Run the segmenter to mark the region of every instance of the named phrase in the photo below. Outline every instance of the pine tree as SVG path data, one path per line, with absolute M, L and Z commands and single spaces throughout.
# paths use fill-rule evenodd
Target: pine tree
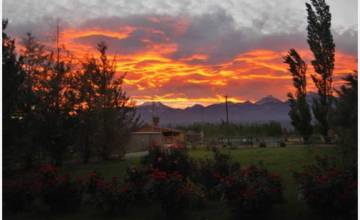
M 95 104 L 96 96 L 96 89 L 94 85 L 94 77 L 98 72 L 98 67 L 95 59 L 88 59 L 80 65 L 81 67 L 74 77 L 76 82 L 78 94 L 77 98 L 76 111 L 77 116 L 78 120 L 77 129 L 77 145 L 83 162 L 88 163 L 89 159 L 93 156 L 95 149 L 95 140 L 94 136 L 96 128 L 97 128 L 96 124 L 97 122 L 95 117 L 96 115 L 96 108 Z
M 72 125 L 70 112 L 73 110 L 70 102 L 72 87 L 68 80 L 71 76 L 71 64 L 69 60 L 61 57 L 60 48 L 55 48 L 57 52 L 50 48 L 47 48 L 35 39 L 31 34 L 27 34 L 27 36 L 23 41 L 24 48 L 21 53 L 21 59 L 23 68 L 25 72 L 25 87 L 28 95 L 23 99 L 23 110 L 28 119 L 29 123 L 28 133 L 35 132 L 34 137 L 34 145 L 41 148 L 40 152 L 47 152 L 53 164 L 62 165 L 63 157 L 68 147 L 72 142 L 71 131 Z M 29 146 L 29 153 L 33 152 L 35 148 Z
M 330 28 L 331 28 L 331 14 L 328 6 L 324 0 L 311 0 L 311 4 L 306 3 L 308 17 L 307 18 L 308 22 L 307 31 L 308 32 L 307 41 L 315 59 L 311 62 L 316 73 L 311 76 L 315 85 L 317 88 L 319 97 L 318 99 L 314 99 L 312 109 L 319 126 L 321 133 L 326 143 L 331 142 L 328 134 L 329 128 L 329 114 L 331 109 L 332 103 L 333 85 L 332 87 L 333 77 L 333 73 L 335 57 L 335 46 Z
M 297 132 L 303 137 L 304 143 L 308 143 L 312 132 L 311 118 L 311 114 L 309 106 L 306 100 L 307 91 L 306 88 L 306 76 L 307 66 L 295 49 L 290 49 L 288 55 L 284 57 L 284 62 L 289 65 L 289 71 L 291 72 L 293 79 L 293 84 L 296 90 L 295 94 L 289 93 L 288 92 L 288 96 L 290 105 L 289 117 L 290 116 L 292 122 L 291 122 Z
M 82 129 L 81 136 L 81 146 L 83 157 L 83 161 L 87 162 L 91 154 L 95 153 L 105 160 L 109 158 L 114 151 L 122 156 L 125 152 L 125 145 L 129 139 L 130 133 L 139 123 L 139 117 L 134 106 L 122 88 L 122 84 L 124 75 L 116 76 L 115 64 L 114 60 L 109 60 L 107 53 L 107 47 L 105 43 L 100 43 L 96 46 L 99 53 L 99 59 L 93 58 L 87 60 L 83 65 L 83 71 L 79 76 L 80 87 L 79 90 L 81 108 L 79 108 L 79 115 Z
M 3 82 L 2 86 L 3 98 L 3 110 L 2 114 L 3 124 L 3 170 L 5 174 L 11 173 L 11 169 L 16 162 L 18 155 L 16 154 L 19 150 L 19 137 L 22 133 L 19 133 L 22 122 L 21 117 L 19 114 L 21 98 L 23 94 L 24 71 L 23 72 L 15 50 L 15 40 L 10 38 L 4 31 L 7 27 L 8 21 L 3 19 L 2 26 L 3 24 L 2 41 L 2 78 Z

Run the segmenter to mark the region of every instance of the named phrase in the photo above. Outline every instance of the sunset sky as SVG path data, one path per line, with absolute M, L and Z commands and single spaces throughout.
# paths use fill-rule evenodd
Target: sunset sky
M 167 1 L 163 0 L 130 1 L 92 0 L 3 0 L 3 18 L 8 18 L 10 22 L 7 32 L 19 42 L 26 32 L 31 32 L 40 40 L 45 43 L 51 42 L 55 33 L 57 20 L 60 20 L 61 36 L 60 42 L 79 59 L 94 53 L 95 44 L 104 40 L 108 45 L 110 54 L 116 58 L 116 68 L 119 73 L 127 73 L 123 87 L 131 97 L 140 103 L 147 101 L 159 101 L 174 107 L 186 107 L 196 103 L 207 105 L 223 101 L 225 93 L 230 97 L 230 101 L 239 102 L 248 100 L 255 101 L 267 95 L 272 95 L 284 100 L 287 92 L 292 90 L 292 81 L 286 65 L 282 63 L 282 58 L 290 48 L 296 48 L 308 63 L 313 58 L 306 42 L 306 13 L 304 0 L 274 0 L 270 1 L 254 0 L 210 0 L 206 1 L 192 0 Z M 332 30 L 336 46 L 335 85 L 341 84 L 340 77 L 357 69 L 357 0 L 328 0 L 333 17 Z M 313 72 L 312 66 L 308 65 L 308 73 Z M 314 89 L 309 78 L 310 90 Z

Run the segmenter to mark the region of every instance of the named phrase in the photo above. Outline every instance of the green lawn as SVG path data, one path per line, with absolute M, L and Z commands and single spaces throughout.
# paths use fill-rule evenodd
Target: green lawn
M 298 147 L 276 148 L 266 148 L 223 150 L 232 155 L 233 159 L 240 162 L 242 166 L 259 163 L 261 161 L 271 171 L 277 172 L 282 179 L 283 184 L 285 188 L 284 190 L 285 202 L 275 207 L 272 213 L 266 219 L 305 219 L 310 220 L 319 218 L 308 211 L 304 203 L 297 198 L 297 191 L 290 170 L 299 170 L 305 164 L 309 164 L 313 162 L 316 155 L 323 155 L 336 156 L 336 149 L 333 147 L 318 147 L 312 146 L 304 147 L 300 146 Z M 139 163 L 140 158 L 133 157 L 122 161 L 113 161 L 89 164 L 85 165 L 66 165 L 61 172 L 77 175 L 84 175 L 92 171 L 97 171 L 103 174 L 105 178 L 110 178 L 113 176 L 123 177 L 126 167 L 130 165 L 135 165 Z M 84 209 L 77 213 L 73 214 L 52 215 L 48 213 L 38 214 L 29 214 L 18 216 L 11 219 L 66 219 L 75 220 L 90 219 L 96 220 L 104 219 L 105 216 L 97 214 L 92 210 Z M 191 212 L 188 219 L 206 219 L 210 220 L 225 219 L 230 219 L 229 211 L 222 204 L 215 203 L 208 205 L 206 209 Z M 107 219 L 124 219 L 128 220 L 147 219 L 158 219 L 162 217 L 160 208 L 155 205 L 150 207 L 143 207 L 132 210 L 125 216 L 112 217 Z M 202 149 L 190 150 L 190 155 L 195 158 L 202 158 L 211 157 L 211 152 Z

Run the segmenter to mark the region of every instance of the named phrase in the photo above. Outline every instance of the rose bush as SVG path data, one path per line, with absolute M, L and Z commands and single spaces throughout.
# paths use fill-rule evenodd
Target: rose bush
M 221 184 L 221 188 L 224 194 L 227 203 L 235 215 L 243 217 L 248 216 L 255 216 L 264 215 L 272 209 L 273 205 L 283 201 L 282 187 L 279 176 L 266 170 L 263 166 L 251 166 L 246 168 L 242 168 L 239 172 L 234 175 L 226 176 L 219 176 Z
M 302 171 L 298 172 L 294 172 L 294 177 L 298 185 L 301 198 L 305 200 L 309 208 L 325 217 L 331 217 L 343 219 L 356 219 L 357 211 L 357 180 L 356 173 L 350 170 L 337 167 L 336 164 L 330 162 L 330 158 L 317 158 L 317 163 L 313 165 L 304 166 Z
M 162 208 L 167 216 L 175 216 L 183 214 L 185 210 L 194 207 L 200 203 L 204 197 L 200 189 L 186 179 L 184 175 L 177 171 L 172 172 L 168 172 L 157 169 L 153 169 L 149 174 L 150 176 L 149 183 L 149 194 L 152 199 L 160 203 Z
M 52 211 L 59 212 L 75 211 L 80 207 L 82 200 L 82 192 L 83 188 L 81 184 L 77 181 L 72 179 L 68 174 L 63 175 L 59 175 L 58 169 L 51 165 L 47 165 L 41 168 L 40 168 L 38 177 L 34 181 L 35 191 L 37 191 L 44 204 L 48 205 Z
M 148 168 L 140 167 L 129 167 L 131 168 L 127 168 L 125 179 L 125 185 L 128 189 L 128 193 L 132 195 L 133 201 L 137 205 L 144 205 L 149 203 L 149 195 L 148 197 L 146 186 L 149 180 L 149 170 Z
M 126 212 L 129 207 L 134 199 L 132 194 L 130 192 L 129 187 L 127 183 L 120 183 L 117 177 L 112 177 L 111 181 L 107 181 L 100 175 L 96 172 L 92 172 L 83 180 L 83 184 L 85 189 L 85 195 L 89 204 L 95 206 L 99 210 L 105 213 L 109 214 L 122 213 Z
M 157 169 L 168 172 L 173 172 L 177 171 L 186 177 L 188 177 L 192 171 L 194 162 L 188 155 L 187 149 L 184 147 L 180 147 L 178 146 L 169 148 L 165 148 L 154 146 L 149 148 L 149 154 L 145 156 L 142 160 L 143 165 L 153 169 Z
M 32 204 L 35 199 L 35 195 L 33 189 L 32 191 L 33 185 L 32 181 L 24 180 L 10 180 L 8 181 L 3 181 L 2 185 L 3 195 L 3 210 L 5 215 L 22 212 L 30 209 Z
M 196 167 L 192 170 L 192 174 L 191 179 L 195 182 L 199 183 L 204 189 L 206 193 L 208 198 L 213 199 L 221 199 L 221 191 L 219 191 L 219 186 L 221 178 L 227 176 L 232 175 L 240 169 L 240 164 L 232 161 L 230 156 L 226 154 L 222 153 L 217 149 L 213 149 L 213 159 L 209 159 L 199 160 L 196 165 Z

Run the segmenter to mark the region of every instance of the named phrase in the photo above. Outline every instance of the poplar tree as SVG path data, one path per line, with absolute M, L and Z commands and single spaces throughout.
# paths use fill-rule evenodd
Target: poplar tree
M 318 98 L 314 99 L 313 102 L 312 109 L 315 117 L 318 123 L 321 134 L 323 136 L 326 143 L 330 143 L 329 133 L 329 115 L 331 110 L 333 89 L 333 75 L 335 56 L 335 46 L 330 28 L 331 28 L 331 15 L 329 7 L 324 0 L 311 0 L 311 4 L 306 3 L 308 24 L 307 29 L 307 41 L 314 56 L 314 58 L 311 63 L 316 73 L 311 75 L 313 81 L 318 91 Z
M 307 65 L 302 59 L 295 49 L 290 49 L 289 53 L 284 58 L 284 63 L 287 63 L 289 66 L 289 70 L 292 75 L 293 79 L 293 84 L 296 90 L 294 94 L 292 93 L 288 93 L 288 98 L 290 106 L 289 116 L 290 116 L 292 124 L 297 132 L 302 136 L 304 143 L 308 143 L 312 133 L 311 116 L 310 108 L 306 100 L 307 91 L 306 86 L 307 85 L 306 78 Z

